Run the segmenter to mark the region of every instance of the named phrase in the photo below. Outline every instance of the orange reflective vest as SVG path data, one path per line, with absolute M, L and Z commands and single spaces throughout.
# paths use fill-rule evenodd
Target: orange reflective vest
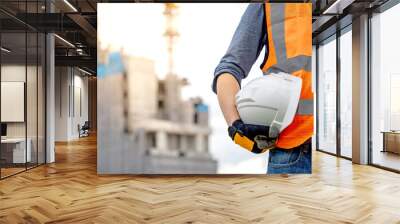
M 282 71 L 302 78 L 302 88 L 298 108 L 293 121 L 288 127 L 281 132 L 277 141 L 276 146 L 284 149 L 290 149 L 300 145 L 313 136 L 313 103 L 312 80 L 311 68 L 312 46 L 312 3 L 265 3 L 265 20 L 267 35 L 266 52 L 266 56 L 261 68 L 265 75 L 275 71 Z

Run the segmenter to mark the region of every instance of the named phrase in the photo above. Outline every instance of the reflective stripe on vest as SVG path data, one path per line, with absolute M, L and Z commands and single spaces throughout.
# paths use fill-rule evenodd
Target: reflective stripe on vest
M 300 99 L 299 102 L 298 107 L 296 113 L 296 114 L 301 115 L 313 115 L 314 104 L 313 99 Z
M 267 39 L 267 55 L 263 62 L 262 69 L 265 74 L 283 72 L 292 74 L 302 78 L 302 91 L 299 103 L 294 120 L 280 135 L 277 142 L 277 146 L 281 148 L 292 148 L 301 144 L 313 135 L 313 111 L 314 107 L 313 100 L 313 95 L 311 87 L 311 57 L 312 53 L 311 38 L 311 20 L 311 3 L 266 3 L 265 8 Z
M 269 68 L 264 72 L 267 73 L 283 71 L 287 73 L 292 73 L 296 71 L 303 70 L 311 72 L 311 61 L 309 56 L 299 55 L 301 56 L 299 56 L 282 61 L 272 67 Z

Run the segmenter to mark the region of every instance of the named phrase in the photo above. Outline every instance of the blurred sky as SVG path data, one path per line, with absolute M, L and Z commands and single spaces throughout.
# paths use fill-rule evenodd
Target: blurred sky
M 210 150 L 214 158 L 218 160 L 219 165 L 218 173 L 266 173 L 267 153 L 256 156 L 237 146 L 231 141 L 227 134 L 227 126 L 218 105 L 217 97 L 211 90 L 211 86 L 214 70 L 219 61 L 226 51 L 242 15 L 248 4 L 241 4 L 225 3 L 221 4 L 211 3 L 187 4 L 179 4 L 179 13 L 176 26 L 180 35 L 176 43 L 175 58 L 175 69 L 177 74 L 188 79 L 191 85 L 183 90 L 183 97 L 186 99 L 193 96 L 201 96 L 210 107 L 210 124 L 213 131 L 210 141 Z M 164 77 L 167 71 L 167 43 L 163 34 L 165 30 L 164 5 L 156 3 L 130 4 L 100 3 L 98 7 L 98 37 L 102 48 L 107 47 L 116 50 L 123 48 L 127 54 L 149 58 L 155 60 L 157 74 L 160 78 Z M 259 67 L 265 54 L 261 51 L 261 56 L 253 67 L 248 78 L 241 85 L 262 74 Z

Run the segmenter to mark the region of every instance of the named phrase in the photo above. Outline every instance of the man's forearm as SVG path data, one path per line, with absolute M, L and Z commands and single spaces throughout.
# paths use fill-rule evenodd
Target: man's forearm
M 231 126 L 234 121 L 240 118 L 236 106 L 235 101 L 235 97 L 236 93 L 240 90 L 240 87 L 237 81 L 231 74 L 227 73 L 222 73 L 224 74 L 219 75 L 217 81 L 217 94 L 220 107 L 223 113 L 225 119 L 228 125 Z

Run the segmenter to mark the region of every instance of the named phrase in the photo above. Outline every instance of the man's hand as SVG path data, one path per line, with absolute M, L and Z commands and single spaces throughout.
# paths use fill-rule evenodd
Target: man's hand
M 245 124 L 239 119 L 234 121 L 232 125 L 228 128 L 229 135 L 235 143 L 248 150 L 254 153 L 262 153 L 270 149 L 274 148 L 277 136 L 270 136 L 270 131 L 268 126 L 258 125 Z
M 229 127 L 228 130 L 230 136 L 235 143 L 250 151 L 254 153 L 261 153 L 274 147 L 277 136 L 270 136 L 270 132 L 269 127 L 260 125 L 256 125 L 244 124 L 240 119 L 239 114 L 236 107 L 235 95 L 240 89 L 238 82 L 231 74 L 227 73 L 223 73 L 218 77 L 217 82 L 217 93 L 220 106 L 226 121 Z

